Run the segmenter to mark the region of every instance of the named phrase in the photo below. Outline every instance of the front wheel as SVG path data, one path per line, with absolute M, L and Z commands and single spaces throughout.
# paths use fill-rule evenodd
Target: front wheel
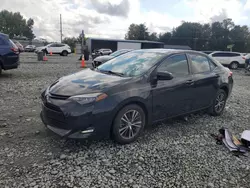
M 216 98 L 214 100 L 212 105 L 209 110 L 210 114 L 214 116 L 218 116 L 222 114 L 224 110 L 226 103 L 227 98 L 227 94 L 224 90 L 220 89 L 217 93 Z
M 143 110 L 140 106 L 133 104 L 131 105 L 125 106 L 124 108 L 120 110 L 116 117 L 115 117 L 112 129 L 113 136 L 115 141 L 121 144 L 128 144 L 133 142 L 139 137 L 145 126 L 145 114 Z

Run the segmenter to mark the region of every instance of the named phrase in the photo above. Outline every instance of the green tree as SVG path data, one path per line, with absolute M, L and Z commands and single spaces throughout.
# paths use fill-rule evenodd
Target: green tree
M 170 44 L 171 39 L 172 37 L 172 33 L 171 32 L 167 32 L 159 35 L 159 40 L 160 42 L 164 42 L 166 44 Z
M 125 39 L 130 40 L 147 40 L 149 39 L 149 35 L 148 28 L 144 25 L 146 24 L 138 24 L 140 25 L 135 24 L 131 24 L 129 27 L 127 34 L 125 35 Z
M 154 33 L 149 34 L 148 39 L 150 41 L 158 41 L 159 39 L 156 32 L 152 32 Z
M 33 34 L 33 30 L 34 20 L 29 18 L 27 22 L 19 12 L 17 12 L 13 13 L 6 10 L 2 10 L 0 13 L 0 32 L 7 34 L 12 38 L 16 35 L 17 36 L 24 36 L 28 38 L 28 39 L 32 39 L 36 36 Z
M 76 43 L 81 41 L 79 41 L 79 36 L 78 38 L 72 37 L 67 37 L 63 39 L 62 43 L 68 44 L 70 47 L 72 52 L 73 52 L 75 47 L 76 47 Z

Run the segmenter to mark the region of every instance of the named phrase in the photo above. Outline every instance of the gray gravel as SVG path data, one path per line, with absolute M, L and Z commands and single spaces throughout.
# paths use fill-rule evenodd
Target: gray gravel
M 220 117 L 212 117 L 203 113 L 190 116 L 187 121 L 179 119 L 169 120 L 163 123 L 149 127 L 137 142 L 124 146 L 118 145 L 110 140 L 94 141 L 80 141 L 64 140 L 45 129 L 39 117 L 40 107 L 40 91 L 47 86 L 57 78 L 80 70 L 80 63 L 77 56 L 72 55 L 68 57 L 52 56 L 47 63 L 34 61 L 35 56 L 31 53 L 22 55 L 21 59 L 22 63 L 19 69 L 4 72 L 0 79 L 0 187 L 85 187 L 139 187 L 217 187 L 250 187 L 250 157 L 236 157 L 224 147 L 215 143 L 209 133 L 218 133 L 218 128 L 227 127 L 238 136 L 244 129 L 249 129 L 250 117 L 250 76 L 246 76 L 243 70 L 235 71 L 234 76 L 235 83 L 233 93 L 227 105 L 225 113 Z

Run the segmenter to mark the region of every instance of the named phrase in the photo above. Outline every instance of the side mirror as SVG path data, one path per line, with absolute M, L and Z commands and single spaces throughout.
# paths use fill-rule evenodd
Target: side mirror
M 172 73 L 165 71 L 163 72 L 157 72 L 157 79 L 160 80 L 169 80 L 173 79 L 173 77 Z

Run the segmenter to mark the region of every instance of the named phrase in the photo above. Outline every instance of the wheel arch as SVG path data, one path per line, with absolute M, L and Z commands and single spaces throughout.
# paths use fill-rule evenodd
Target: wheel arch
M 151 122 L 151 119 L 149 115 L 150 111 L 146 104 L 145 100 L 139 97 L 134 97 L 123 101 L 117 105 L 117 106 L 114 110 L 115 113 L 113 114 L 112 121 L 110 128 L 110 133 L 111 133 L 112 133 L 112 129 L 113 127 L 114 121 L 117 115 L 120 111 L 121 110 L 126 106 L 133 104 L 135 104 L 142 108 L 143 112 L 144 110 L 145 116 L 145 121 L 146 121 L 145 125 L 146 127 L 148 123 Z M 112 134 L 109 134 L 111 135 L 112 135 Z
M 221 85 L 220 89 L 224 90 L 226 93 L 228 97 L 229 94 L 229 89 L 227 85 L 226 84 L 222 84 L 224 85 Z

